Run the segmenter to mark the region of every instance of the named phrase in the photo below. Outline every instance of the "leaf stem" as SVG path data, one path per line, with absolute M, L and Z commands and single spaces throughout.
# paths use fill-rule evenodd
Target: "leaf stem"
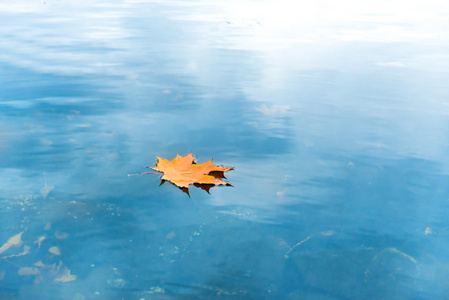
M 145 173 L 130 174 L 127 175 L 130 176 L 134 176 L 148 174 L 156 174 L 161 175 L 161 173 L 155 172 L 143 172 Z

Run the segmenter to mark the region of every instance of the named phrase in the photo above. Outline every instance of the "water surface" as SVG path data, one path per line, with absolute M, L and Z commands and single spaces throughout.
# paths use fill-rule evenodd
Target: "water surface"
M 337 3 L 325 0 L 314 3 L 217 1 L 213 3 L 202 1 L 41 1 L 3 1 L 0 6 L 0 247 L 0 298 L 15 299 L 446 299 L 449 294 L 449 261 L 446 253 L 449 246 L 448 124 L 449 40 L 448 5 L 438 0 L 421 6 L 419 1 L 359 2 L 347 0 Z M 169 159 L 193 152 L 200 164 L 213 158 L 215 163 L 236 167 L 227 176 L 233 187 L 215 187 L 208 193 L 192 186 L 189 197 L 170 183 L 159 187 L 160 175 L 128 176 L 156 163 L 156 155 Z

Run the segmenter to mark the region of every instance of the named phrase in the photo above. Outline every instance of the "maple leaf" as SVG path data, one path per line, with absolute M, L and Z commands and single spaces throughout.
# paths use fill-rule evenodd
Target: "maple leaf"
M 196 164 L 194 161 L 195 157 L 191 154 L 184 156 L 177 155 L 176 158 L 171 161 L 158 157 L 158 161 L 156 167 L 152 167 L 152 169 L 163 173 L 161 185 L 164 181 L 168 181 L 176 185 L 188 194 L 189 185 L 192 184 L 205 190 L 208 192 L 211 187 L 219 185 L 224 185 L 231 186 L 231 184 L 221 179 L 225 179 L 224 172 L 234 169 L 231 167 L 215 166 L 211 160 L 202 164 Z

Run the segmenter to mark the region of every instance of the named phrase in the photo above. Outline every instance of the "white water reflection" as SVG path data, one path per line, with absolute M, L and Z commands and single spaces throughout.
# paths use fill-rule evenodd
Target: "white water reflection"
M 189 139 L 196 139 L 207 123 L 227 137 L 225 141 L 212 140 L 213 144 L 226 148 L 226 144 L 237 142 L 231 133 L 220 130 L 242 120 L 242 132 L 260 132 L 266 139 L 277 138 L 289 144 L 290 149 L 300 149 L 315 162 L 328 147 L 338 152 L 362 153 L 387 158 L 415 157 L 447 163 L 445 158 L 447 102 L 442 87 L 447 78 L 446 73 L 438 73 L 447 59 L 437 53 L 448 46 L 444 38 L 447 29 L 445 15 L 447 4 L 442 1 L 435 1 L 424 7 L 417 2 L 396 1 L 385 3 L 347 1 L 343 3 L 317 2 L 219 2 L 215 3 L 132 1 L 108 5 L 100 1 L 85 3 L 49 2 L 28 4 L 18 2 L 1 4 L 3 20 L 21 19 L 2 27 L 1 61 L 9 65 L 32 70 L 39 74 L 51 72 L 56 76 L 93 74 L 118 77 L 96 82 L 103 89 L 110 89 L 124 95 L 124 100 L 117 100 L 118 105 L 127 108 L 115 114 L 88 115 L 76 109 L 64 113 L 70 135 L 64 143 L 94 143 L 85 130 L 90 127 L 103 132 L 105 145 L 110 144 L 111 136 L 126 135 L 131 143 L 141 143 L 146 139 L 152 144 L 188 143 L 182 128 L 189 133 Z M 5 101 L 1 104 L 17 109 L 26 109 L 43 104 L 68 106 L 101 99 L 75 95 L 71 97 L 48 97 Z M 236 108 L 220 104 L 218 97 L 243 97 L 245 101 L 236 107 L 243 113 L 229 113 Z M 161 102 L 165 109 L 181 107 L 188 110 L 188 122 L 176 114 L 156 112 Z M 85 154 L 91 157 L 119 157 L 119 153 L 88 147 L 98 154 Z M 157 78 L 174 75 L 181 79 L 178 83 L 164 81 Z M 43 146 L 53 146 L 55 138 L 40 137 Z M 153 128 L 162 129 L 166 138 L 154 133 Z M 292 151 L 281 145 L 279 154 Z M 164 100 L 157 103 L 150 100 L 163 96 Z M 283 157 L 288 161 L 295 161 L 292 157 Z M 230 156 L 235 148 L 226 151 Z

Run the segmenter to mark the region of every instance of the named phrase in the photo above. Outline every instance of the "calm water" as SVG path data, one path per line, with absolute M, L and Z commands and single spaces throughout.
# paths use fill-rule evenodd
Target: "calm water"
M 0 299 L 449 299 L 449 89 L 449 6 L 442 1 L 431 1 L 419 6 L 419 1 L 340 1 L 294 2 L 192 1 L 167 2 L 139 0 L 46 1 L 2 0 L 0 10 Z M 160 175 L 126 176 L 131 173 L 144 172 L 156 163 L 156 156 L 170 159 L 193 152 L 200 164 L 213 158 L 215 163 L 236 167 L 227 176 L 233 187 L 215 187 L 209 193 L 191 186 L 189 197 L 170 183 L 159 187 Z

